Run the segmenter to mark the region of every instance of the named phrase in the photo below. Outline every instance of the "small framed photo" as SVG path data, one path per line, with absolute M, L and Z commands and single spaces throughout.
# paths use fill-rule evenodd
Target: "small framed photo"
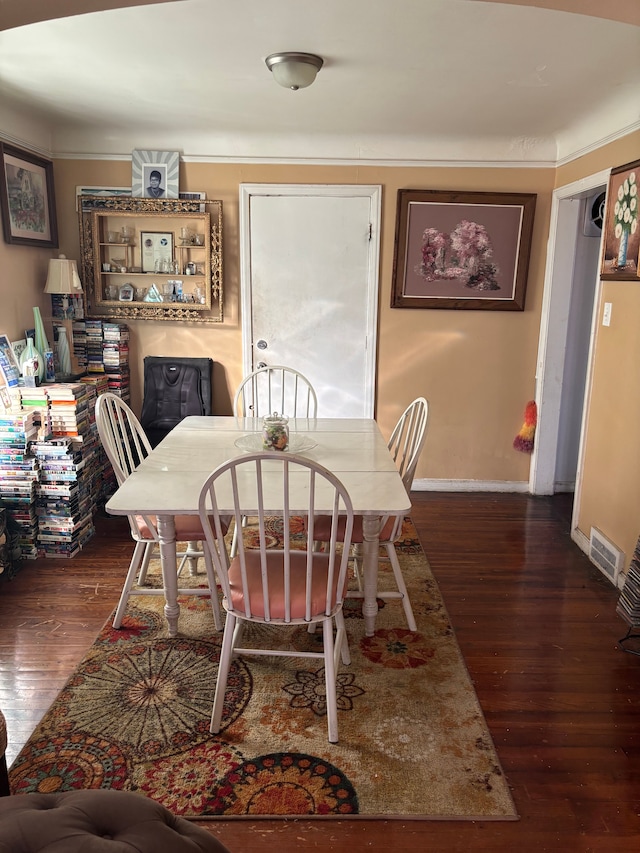
M 611 170 L 607 194 L 606 211 L 603 226 L 604 247 L 602 257 L 601 278 L 607 280 L 635 280 L 639 274 L 640 230 L 638 219 L 639 215 L 638 205 L 639 201 L 638 186 L 640 182 L 640 159 Z
M 179 200 L 194 201 L 200 200 L 205 201 L 206 199 L 206 192 L 179 192 Z M 206 208 L 204 203 L 199 206 L 200 212 L 205 212 Z
M 179 151 L 155 151 L 139 149 L 132 152 L 132 183 L 131 192 L 133 197 L 140 197 L 162 199 L 179 199 Z
M 4 237 L 7 243 L 53 248 L 58 246 L 58 239 L 54 192 L 53 167 L 51 162 L 27 151 L 0 142 L 0 156 L 2 163 L 2 174 L 0 178 L 0 204 L 2 208 L 2 214 Z
M 173 271 L 171 266 L 173 259 L 173 232 L 150 232 L 146 231 L 141 233 L 140 240 L 141 246 L 142 268 L 142 272 L 169 273 Z
M 119 292 L 119 301 L 128 302 L 133 301 L 134 295 L 134 288 L 130 283 L 126 283 L 120 287 Z
M 11 346 L 17 363 L 20 364 L 23 354 L 27 344 L 26 338 L 20 340 L 11 342 Z
M 131 187 L 114 187 L 92 186 L 76 186 L 76 212 L 79 208 L 79 199 L 89 196 L 90 197 L 98 196 L 104 198 L 110 198 L 116 196 L 126 196 L 130 197 L 132 193 Z M 93 209 L 86 207 L 83 202 L 83 209 Z

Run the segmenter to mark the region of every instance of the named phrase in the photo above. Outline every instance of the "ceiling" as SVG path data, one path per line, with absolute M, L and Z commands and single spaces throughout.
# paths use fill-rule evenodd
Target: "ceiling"
M 489 2 L 482 0 L 197 0 L 132 5 L 111 0 L 0 0 L 0 105 L 4 113 L 0 133 L 12 140 L 23 137 L 26 118 L 47 128 L 47 149 L 55 156 L 130 157 L 134 148 L 178 151 L 188 160 L 322 161 L 547 164 L 562 162 L 640 126 L 640 0 L 533 0 Z M 263 61 L 267 55 L 286 49 L 320 54 L 326 62 L 312 87 L 295 92 L 279 87 Z M 100 8 L 104 10 L 41 21 L 44 16 L 72 15 L 79 9 Z M 559 11 L 578 8 L 592 15 Z

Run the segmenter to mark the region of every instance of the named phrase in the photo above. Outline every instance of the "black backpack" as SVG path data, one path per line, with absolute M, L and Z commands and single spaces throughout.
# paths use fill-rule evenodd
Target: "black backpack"
M 156 446 L 181 420 L 190 415 L 211 415 L 211 370 L 212 360 L 205 358 L 186 358 L 152 357 L 144 357 L 144 395 L 140 421 L 152 446 Z

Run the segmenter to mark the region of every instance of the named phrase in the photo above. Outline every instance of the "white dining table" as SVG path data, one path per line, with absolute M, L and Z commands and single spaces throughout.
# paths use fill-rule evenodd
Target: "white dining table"
M 212 416 L 189 416 L 173 429 L 116 491 L 106 504 L 106 511 L 115 515 L 157 515 L 160 554 L 165 595 L 164 611 L 171 637 L 177 635 L 179 618 L 177 563 L 174 517 L 178 515 L 197 515 L 200 491 L 208 475 L 218 466 L 251 450 L 261 450 L 261 419 Z M 373 636 L 378 605 L 376 600 L 379 550 L 379 533 L 389 516 L 403 515 L 410 511 L 411 504 L 388 448 L 375 420 L 354 418 L 299 418 L 290 420 L 290 451 L 300 447 L 299 453 L 323 465 L 338 477 L 349 492 L 355 513 L 363 516 L 363 613 L 366 635 Z M 317 513 L 330 512 L 333 506 L 316 504 Z M 232 514 L 232 503 L 228 507 L 220 505 L 221 512 Z M 252 507 L 243 507 L 250 515 Z

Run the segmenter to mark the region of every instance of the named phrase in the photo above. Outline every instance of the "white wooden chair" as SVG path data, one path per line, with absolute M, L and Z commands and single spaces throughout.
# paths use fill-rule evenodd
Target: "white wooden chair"
M 262 417 L 277 412 L 291 418 L 296 417 L 311 418 L 316 416 L 317 406 L 317 398 L 314 388 L 305 376 L 292 368 L 277 365 L 258 368 L 242 380 L 236 392 L 233 405 L 234 415 L 242 417 Z
M 246 377 L 237 388 L 233 404 L 234 414 L 239 417 L 263 417 L 276 412 L 290 417 L 316 417 L 317 407 L 317 397 L 314 389 L 309 381 L 303 374 L 289 367 L 277 365 L 258 368 Z M 232 540 L 231 551 L 232 558 L 237 552 L 237 533 L 239 528 L 235 527 Z M 246 517 L 241 525 L 246 525 Z
M 236 458 L 218 467 L 207 479 L 202 489 L 199 504 L 200 518 L 223 593 L 223 606 L 227 613 L 210 727 L 212 733 L 219 732 L 229 671 L 233 655 L 277 655 L 289 657 L 320 658 L 324 661 L 329 742 L 338 742 L 336 674 L 340 659 L 349 663 L 348 647 L 342 610 L 349 556 L 348 551 L 353 523 L 353 509 L 349 496 L 341 482 L 323 466 L 302 457 L 271 450 Z M 323 651 L 302 652 L 288 648 L 240 647 L 241 627 L 247 621 L 271 626 L 274 630 L 295 625 L 323 625 Z M 224 546 L 219 505 L 227 509 L 231 501 L 234 507 L 235 523 L 240 526 L 243 515 L 257 516 L 259 549 L 245 548 L 244 535 L 239 537 L 237 555 L 231 560 Z M 315 507 L 318 493 L 334 508 L 326 518 L 330 531 L 326 551 L 320 552 L 313 550 Z M 302 515 L 309 518 L 306 546 L 303 550 L 293 549 L 290 543 L 290 517 Z M 275 515 L 283 517 L 283 544 L 281 549 L 272 549 L 267 546 L 266 519 Z M 339 518 L 345 549 L 337 548 Z M 338 630 L 334 641 L 333 622 Z M 269 497 L 264 497 L 269 483 Z M 279 497 L 273 498 L 275 488 Z M 257 635 L 262 639 L 267 632 Z
M 409 495 L 418 460 L 424 446 L 428 416 L 428 403 L 425 398 L 421 397 L 413 401 L 402 414 L 393 431 L 388 443 L 388 447 L 393 457 L 406 489 Z M 403 516 L 387 518 L 379 535 L 380 546 L 384 547 L 391 564 L 397 589 L 378 591 L 377 596 L 382 599 L 401 599 L 409 630 L 416 631 L 416 624 L 408 593 L 394 545 L 402 530 Z M 359 590 L 349 590 L 346 597 L 355 598 L 362 598 L 361 567 L 362 562 L 363 524 L 362 516 L 355 515 L 351 541 L 354 546 L 353 558 Z M 329 522 L 321 516 L 316 519 L 315 531 L 316 547 L 329 540 Z
M 139 421 L 129 406 L 116 395 L 109 392 L 98 396 L 95 411 L 96 422 L 100 438 L 115 474 L 117 482 L 121 485 L 151 451 L 151 446 Z M 130 595 L 164 595 L 164 589 L 144 587 L 148 565 L 158 538 L 156 517 L 133 515 L 128 517 L 132 537 L 136 544 L 113 621 L 114 628 L 120 628 Z M 204 542 L 204 534 L 198 516 L 175 516 L 176 541 L 190 543 L 187 551 L 178 553 L 182 558 L 181 569 L 187 559 L 195 561 L 200 556 L 204 557 L 208 588 L 182 588 L 177 591 L 181 595 L 210 595 L 213 614 L 216 629 L 221 630 L 222 623 L 214 571 L 209 549 L 205 544 L 202 550 L 197 549 L 198 542 Z

